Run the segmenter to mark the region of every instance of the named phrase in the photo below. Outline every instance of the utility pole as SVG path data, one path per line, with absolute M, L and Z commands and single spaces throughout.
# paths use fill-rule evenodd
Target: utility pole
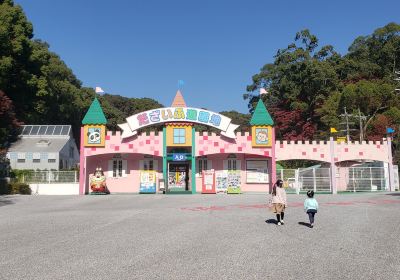
M 367 118 L 368 117 L 361 114 L 360 108 L 358 108 L 358 114 L 349 114 L 346 107 L 344 107 L 344 114 L 338 115 L 343 118 L 345 118 L 345 122 L 340 123 L 346 125 L 346 129 L 339 131 L 346 132 L 346 138 L 347 142 L 350 142 L 350 131 L 355 131 L 358 129 L 350 129 L 350 125 L 354 125 L 356 123 L 352 122 L 348 122 L 350 117 L 353 121 L 355 117 L 359 119 L 360 140 L 361 143 L 364 139 L 363 122 L 364 120 L 365 122 Z
M 346 133 L 347 143 L 351 142 L 350 141 L 349 128 L 349 124 L 348 119 L 349 115 L 347 113 L 346 107 L 344 107 L 345 116 L 346 120 Z
M 362 143 L 363 139 L 363 132 L 362 121 L 360 109 L 358 107 L 359 118 L 360 134 L 360 143 Z

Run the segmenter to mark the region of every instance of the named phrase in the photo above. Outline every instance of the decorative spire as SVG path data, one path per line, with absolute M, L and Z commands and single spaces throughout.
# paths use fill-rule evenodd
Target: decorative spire
M 186 104 L 182 95 L 180 91 L 181 90 L 178 90 L 172 103 L 171 107 L 186 107 Z
M 107 121 L 100 104 L 97 98 L 95 97 L 86 114 L 82 121 L 82 124 L 107 124 Z
M 253 125 L 274 125 L 274 123 L 262 100 L 261 101 L 261 97 L 258 102 L 254 112 L 250 121 L 250 124 Z

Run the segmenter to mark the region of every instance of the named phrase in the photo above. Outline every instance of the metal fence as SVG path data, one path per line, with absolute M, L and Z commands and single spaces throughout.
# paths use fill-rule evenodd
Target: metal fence
M 344 168 L 338 168 L 338 172 L 343 183 L 342 177 L 344 176 L 345 190 L 348 191 L 358 192 L 363 191 L 387 191 L 389 188 L 389 176 L 388 169 L 383 167 L 350 167 L 345 169 L 343 173 L 342 170 Z
M 338 167 L 336 171 L 336 185 L 338 192 L 351 192 L 374 191 L 389 191 L 389 175 L 387 167 Z M 298 193 L 304 191 L 312 190 L 315 192 L 332 192 L 331 177 L 331 173 L 330 168 L 301 168 L 297 169 L 283 169 L 277 170 L 277 178 L 283 180 L 288 193 Z
M 79 179 L 78 172 L 76 171 L 34 171 L 26 173 L 25 173 L 20 177 L 19 181 L 25 183 L 29 184 L 34 183 L 43 183 L 41 184 L 50 183 L 77 183 Z
M 292 193 L 298 193 L 302 191 L 314 190 L 314 192 L 331 192 L 332 190 L 330 176 L 330 168 L 300 168 L 298 169 L 283 169 L 277 170 L 277 178 L 283 180 L 286 188 L 287 192 Z

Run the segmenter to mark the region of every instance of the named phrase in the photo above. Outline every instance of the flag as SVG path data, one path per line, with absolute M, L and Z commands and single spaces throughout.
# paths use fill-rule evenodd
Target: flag
M 387 128 L 386 131 L 388 134 L 393 133 L 396 131 L 392 128 Z
M 331 133 L 337 133 L 338 132 L 335 128 L 331 127 L 330 130 Z
M 101 87 L 95 87 L 95 92 L 99 94 L 104 94 L 105 93 L 102 89 Z
M 178 89 L 181 89 L 183 87 L 184 83 L 184 81 L 182 80 L 178 80 Z
M 260 95 L 265 94 L 267 94 L 268 93 L 266 89 L 264 88 L 260 88 Z

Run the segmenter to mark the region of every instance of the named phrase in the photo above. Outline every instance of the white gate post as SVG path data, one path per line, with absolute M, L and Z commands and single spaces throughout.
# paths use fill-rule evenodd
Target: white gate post
M 370 190 L 372 191 L 373 186 L 372 171 L 372 167 L 370 167 Z
M 317 191 L 316 186 L 316 171 L 314 167 L 313 170 L 313 188 L 315 193 Z
M 391 142 L 392 144 L 391 137 L 387 137 L 388 153 L 388 159 L 389 167 L 388 165 L 389 177 L 389 191 L 394 191 L 394 171 L 392 155 L 392 149 Z
M 332 192 L 333 194 L 337 194 L 336 177 L 336 167 L 334 159 L 334 147 L 335 143 L 334 142 L 333 137 L 330 137 L 330 163 L 331 161 L 330 172 L 331 176 L 330 181 L 331 179 Z
M 296 193 L 299 194 L 300 194 L 300 189 L 299 174 L 299 169 L 296 169 L 295 172 L 295 177 Z

